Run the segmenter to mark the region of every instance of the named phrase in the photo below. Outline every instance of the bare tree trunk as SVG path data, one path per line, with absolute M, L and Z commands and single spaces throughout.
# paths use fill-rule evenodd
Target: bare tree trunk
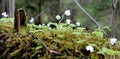
M 14 13 L 15 5 L 15 0 L 9 0 L 9 17 L 14 17 Z
M 116 9 L 118 1 L 119 0 L 112 0 L 112 37 L 115 38 L 115 27 L 116 29 L 115 25 L 116 15 Z
M 5 8 L 5 2 L 4 1 L 6 0 L 0 0 L 0 14 L 3 12 L 4 12 Z M 2 16 L 0 15 L 0 19 Z

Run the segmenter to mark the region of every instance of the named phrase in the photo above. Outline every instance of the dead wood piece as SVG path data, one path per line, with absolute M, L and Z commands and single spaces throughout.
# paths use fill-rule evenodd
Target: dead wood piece
M 18 10 L 15 10 L 14 15 L 15 15 L 14 22 L 14 28 L 18 33 L 20 30 L 20 15 L 19 17 L 20 14 Z
M 19 13 L 20 19 L 20 25 L 22 26 L 26 26 L 26 15 L 24 10 L 23 9 L 19 9 L 19 11 L 20 15 Z
M 24 10 L 22 9 L 16 9 L 14 13 L 15 16 L 14 21 L 14 28 L 18 33 L 20 30 L 20 26 L 26 26 L 26 15 Z

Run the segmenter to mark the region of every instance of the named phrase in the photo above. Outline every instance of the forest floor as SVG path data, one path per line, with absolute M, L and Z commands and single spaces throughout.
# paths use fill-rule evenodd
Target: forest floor
M 59 24 L 55 23 L 49 23 L 48 22 L 49 26 L 45 25 L 41 25 L 27 24 L 27 27 L 22 27 L 20 28 L 20 32 L 15 32 L 14 27 L 13 18 L 3 18 L 5 19 L 0 19 L 0 59 L 54 59 L 52 58 L 57 59 L 80 59 L 84 58 L 84 59 L 88 58 L 93 59 L 106 59 L 104 58 L 111 59 L 120 59 L 120 41 L 118 41 L 113 45 L 110 44 L 110 39 L 105 37 L 100 29 L 96 29 L 93 31 L 87 30 L 83 27 L 80 27 L 74 24 L 68 24 L 70 25 L 63 23 Z M 87 49 L 88 45 L 90 47 Z

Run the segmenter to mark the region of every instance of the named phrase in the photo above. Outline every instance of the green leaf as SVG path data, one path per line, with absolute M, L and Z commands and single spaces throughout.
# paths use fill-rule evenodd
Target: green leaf
M 103 37 L 103 32 L 99 31 L 95 31 L 91 33 L 99 37 Z
M 65 36 L 63 35 L 57 35 L 57 37 L 61 38 Z
M 42 45 L 38 46 L 37 45 L 36 50 L 38 50 L 42 48 Z
M 109 49 L 105 47 L 103 47 L 101 51 L 97 52 L 100 54 L 102 54 L 106 53 L 108 55 L 114 55 L 112 56 L 116 55 L 119 55 L 120 53 L 120 51 L 116 51 L 111 49 Z

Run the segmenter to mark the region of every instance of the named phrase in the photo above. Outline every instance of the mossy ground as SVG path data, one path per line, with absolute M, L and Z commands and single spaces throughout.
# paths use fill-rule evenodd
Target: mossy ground
M 116 59 L 120 59 L 120 41 L 116 41 L 118 42 L 113 46 L 110 45 L 109 40 L 109 39 L 104 37 L 102 32 L 98 29 L 94 31 L 86 30 L 86 29 L 82 27 L 78 27 L 73 29 L 74 26 L 77 26 L 73 24 L 68 25 L 63 23 L 59 24 L 54 23 L 50 23 L 48 24 L 53 24 L 57 27 L 49 27 L 45 25 L 38 26 L 33 24 L 28 24 L 27 27 L 22 27 L 20 28 L 20 32 L 18 33 L 15 32 L 14 29 L 13 25 L 14 23 L 10 21 L 0 21 L 0 59 L 80 59 L 84 58 L 97 59 Z M 90 53 L 90 52 L 86 50 L 86 46 L 88 46 L 89 45 L 94 47 L 94 52 Z M 60 27 L 63 26 L 63 28 Z

